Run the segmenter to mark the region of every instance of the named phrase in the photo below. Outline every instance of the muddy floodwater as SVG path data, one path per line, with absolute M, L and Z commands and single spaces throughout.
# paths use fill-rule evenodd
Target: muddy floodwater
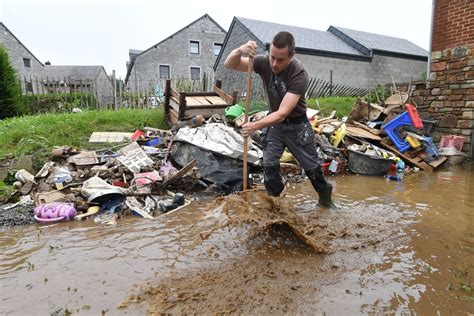
M 368 177 L 349 174 L 330 178 L 335 187 L 336 210 L 323 209 L 315 204 L 315 195 L 308 180 L 289 185 L 283 198 L 271 199 L 260 191 L 195 201 L 185 208 L 152 220 L 130 216 L 119 220 L 116 226 L 105 226 L 89 221 L 19 227 L 0 231 L 0 315 L 64 315 L 69 313 L 83 315 L 126 315 L 172 313 L 214 314 L 218 313 L 255 314 L 313 314 L 341 315 L 374 314 L 468 315 L 474 312 L 474 163 L 464 168 L 406 175 L 404 182 L 391 182 L 379 177 Z

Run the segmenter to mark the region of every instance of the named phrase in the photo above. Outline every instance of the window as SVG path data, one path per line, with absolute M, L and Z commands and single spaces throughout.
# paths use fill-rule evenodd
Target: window
M 32 92 L 33 94 L 33 86 L 31 82 L 25 82 L 25 88 L 26 92 Z
M 213 48 L 214 56 L 218 56 L 222 48 L 222 44 L 220 43 L 214 43 Z
M 166 65 L 159 65 L 159 77 L 162 78 L 166 79 L 170 79 L 170 66 Z
M 190 41 L 190 53 L 193 54 L 200 54 L 200 43 L 197 41 Z
M 25 68 L 31 68 L 31 60 L 28 58 L 23 58 L 23 63 Z
M 200 79 L 200 68 L 198 67 L 191 67 L 190 69 L 191 79 L 193 80 Z

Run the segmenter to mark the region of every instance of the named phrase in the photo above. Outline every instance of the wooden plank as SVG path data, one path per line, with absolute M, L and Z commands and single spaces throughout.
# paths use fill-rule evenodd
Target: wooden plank
M 179 112 L 179 104 L 176 102 L 170 102 L 170 107 L 169 105 L 170 110 L 174 110 L 178 112 Z
M 210 102 L 215 105 L 227 105 L 225 101 L 221 98 L 217 96 L 213 96 L 211 97 L 206 97 L 206 99 Z
M 346 130 L 347 134 L 354 136 L 363 138 L 368 139 L 379 141 L 381 140 L 381 137 L 377 135 L 375 135 L 370 132 L 358 127 L 352 126 L 346 126 Z
M 202 96 L 198 97 L 194 97 L 195 99 L 203 105 L 212 105 L 212 103 L 208 101 L 206 97 Z
M 202 105 L 202 103 L 194 97 L 192 97 L 186 96 L 186 105 L 189 106 Z
M 233 104 L 234 100 L 232 96 L 228 95 L 221 89 L 217 87 L 214 87 L 214 91 L 229 105 Z
M 185 94 L 188 96 L 194 96 L 192 97 L 199 96 L 218 96 L 218 94 L 214 92 L 190 92 Z
M 178 100 L 179 100 L 180 96 L 180 95 L 177 91 L 172 88 L 170 88 L 171 94 L 171 96 Z
M 413 165 L 414 165 L 423 170 L 428 171 L 432 171 L 432 167 L 427 164 L 423 162 L 420 162 L 419 159 L 414 159 L 406 156 L 396 149 L 395 147 L 388 144 L 387 138 L 385 138 L 381 140 L 380 145 L 385 148 L 395 153 L 401 158 L 406 161 L 407 161 Z
M 170 109 L 169 113 L 168 114 L 168 124 L 171 126 L 173 126 L 177 124 L 178 120 L 178 111 L 174 110 L 175 109 Z
M 206 119 L 210 117 L 215 114 L 219 114 L 219 115 L 223 116 L 225 112 L 224 110 L 225 108 L 224 107 L 220 108 L 216 108 L 212 107 L 214 108 L 200 109 L 192 108 L 194 109 L 188 109 L 184 115 L 185 116 L 181 118 L 182 120 L 191 119 L 191 118 L 196 116 L 197 115 L 201 115 Z
M 179 106 L 178 119 L 182 119 L 184 116 L 186 109 L 187 105 L 186 104 L 186 95 L 185 93 L 181 93 L 179 96 Z
M 169 178 L 161 184 L 157 185 L 159 189 L 163 189 L 167 187 L 169 185 L 180 179 L 196 165 L 196 160 L 194 159 L 181 169 L 175 174 Z
M 433 161 L 428 164 L 435 169 L 442 164 L 447 160 L 447 157 L 445 156 L 440 156 L 438 159 Z
M 369 127 L 364 124 L 363 124 L 359 122 L 355 121 L 351 123 L 355 125 L 357 125 L 356 126 L 368 131 L 369 132 L 375 135 L 379 135 L 380 134 L 380 130 L 372 128 Z

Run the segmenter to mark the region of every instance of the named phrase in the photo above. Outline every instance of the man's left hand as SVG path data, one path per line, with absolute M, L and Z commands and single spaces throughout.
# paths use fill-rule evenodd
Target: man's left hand
M 247 137 L 251 135 L 256 129 L 253 122 L 248 122 L 242 125 L 242 133 L 244 137 Z

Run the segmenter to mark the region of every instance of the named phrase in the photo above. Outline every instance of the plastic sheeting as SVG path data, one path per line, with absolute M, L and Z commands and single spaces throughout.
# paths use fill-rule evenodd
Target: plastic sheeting
M 236 159 L 243 160 L 243 137 L 232 128 L 219 123 L 211 123 L 195 128 L 184 127 L 179 129 L 173 140 L 176 141 L 186 142 L 205 150 L 220 154 L 224 156 Z M 250 137 L 249 139 L 248 162 L 257 165 L 262 165 L 263 151 L 251 143 Z
M 200 148 L 191 144 L 180 142 L 174 143 L 171 152 L 171 158 L 179 165 L 184 166 L 194 159 L 196 159 L 196 163 L 203 179 L 215 183 L 219 190 L 223 191 L 226 194 L 241 190 L 243 181 L 243 165 L 242 161 L 236 159 L 232 159 Z

